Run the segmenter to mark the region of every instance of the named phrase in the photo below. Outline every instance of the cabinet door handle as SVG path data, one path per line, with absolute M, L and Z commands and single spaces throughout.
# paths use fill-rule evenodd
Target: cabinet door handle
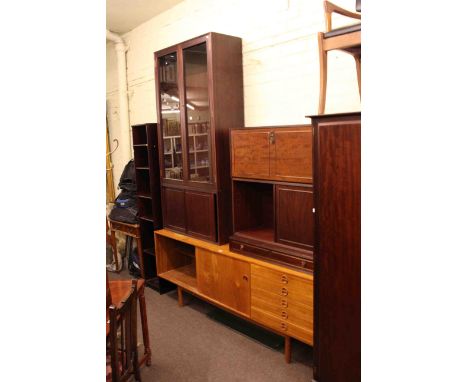
M 243 279 L 244 281 L 248 281 L 249 279 L 247 275 L 243 275 Z
M 281 277 L 281 281 L 283 284 L 287 284 L 288 282 L 288 277 L 286 275 L 282 275 Z
M 275 144 L 275 132 L 270 132 L 269 135 L 269 143 L 271 144 Z
M 283 296 L 287 296 L 288 295 L 288 291 L 287 289 L 283 287 L 281 290 L 281 293 Z

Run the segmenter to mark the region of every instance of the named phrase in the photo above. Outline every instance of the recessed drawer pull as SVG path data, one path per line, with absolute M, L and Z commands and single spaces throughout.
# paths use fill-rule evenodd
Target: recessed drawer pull
M 287 284 L 288 282 L 288 277 L 286 275 L 282 275 L 281 277 L 281 281 L 283 284 Z
M 281 305 L 283 308 L 287 308 L 288 307 L 288 303 L 287 300 L 283 299 L 281 301 Z
M 283 287 L 281 290 L 281 293 L 283 296 L 287 296 L 288 295 L 288 291 L 287 289 Z
M 288 313 L 286 311 L 282 311 L 281 316 L 283 319 L 288 319 Z
M 289 326 L 285 323 L 281 323 L 281 325 L 280 325 L 282 330 L 287 331 L 288 327 Z

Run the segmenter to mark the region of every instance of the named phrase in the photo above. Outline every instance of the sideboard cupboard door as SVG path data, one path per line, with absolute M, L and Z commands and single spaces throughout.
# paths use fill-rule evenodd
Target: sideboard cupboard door
M 260 129 L 256 130 L 250 129 L 245 131 L 239 130 L 232 130 L 231 138 L 232 172 L 232 177 L 251 178 L 264 178 L 268 179 L 270 175 L 270 144 L 269 146 L 270 133 L 270 129 Z
M 276 238 L 277 242 L 309 250 L 313 250 L 314 238 L 313 195 L 313 189 L 309 187 L 300 187 L 280 185 L 276 185 L 275 188 L 276 215 L 275 213 L 276 225 Z
M 211 252 L 198 247 L 196 249 L 196 261 L 198 289 L 203 294 L 221 303 L 234 310 L 250 317 L 250 265 L 249 263 Z
M 310 127 L 299 127 L 295 128 L 274 129 L 272 140 L 270 171 L 272 179 L 289 182 L 312 183 L 312 131 Z
M 201 192 L 197 192 L 186 190 L 185 193 L 185 203 L 187 218 L 187 234 L 212 241 L 216 241 L 216 229 L 215 198 L 214 194 Z
M 165 226 L 175 230 L 185 232 L 186 230 L 185 203 L 184 190 L 175 189 L 164 187 L 163 190 L 164 212 L 164 222 Z

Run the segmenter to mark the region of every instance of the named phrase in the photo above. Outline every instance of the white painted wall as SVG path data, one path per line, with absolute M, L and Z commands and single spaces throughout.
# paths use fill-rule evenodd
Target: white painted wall
M 129 48 L 127 55 L 127 70 L 129 90 L 130 124 L 157 122 L 155 93 L 153 52 L 208 32 L 217 32 L 240 37 L 243 41 L 244 101 L 245 125 L 249 126 L 308 123 L 304 115 L 317 114 L 319 89 L 319 65 L 317 41 L 317 32 L 325 30 L 322 0 L 185 0 L 167 11 L 149 20 L 123 36 Z M 344 53 L 332 51 L 329 55 L 326 113 L 353 111 L 360 110 L 360 102 L 356 76 L 354 58 Z M 119 137 L 118 102 L 116 60 L 112 44 L 107 43 L 107 92 L 106 96 L 111 140 Z M 118 149 L 113 158 L 114 166 L 114 178 L 116 185 L 125 164 L 131 158 L 123 158 Z M 353 11 L 356 0 L 335 0 L 336 4 Z M 347 24 L 355 21 L 338 15 L 333 19 L 334 27 Z

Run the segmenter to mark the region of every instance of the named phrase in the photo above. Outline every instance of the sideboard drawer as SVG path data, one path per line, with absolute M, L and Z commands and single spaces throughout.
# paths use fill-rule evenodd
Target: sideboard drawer
M 251 306 L 264 311 L 283 320 L 302 327 L 312 329 L 313 323 L 313 308 L 297 303 L 286 298 L 284 298 L 279 303 L 269 300 L 260 297 L 261 294 L 254 290 L 252 290 L 251 301 Z
M 278 318 L 260 309 L 258 309 L 252 306 L 251 311 L 251 318 L 268 327 L 269 327 L 278 332 L 298 339 L 308 344 L 312 344 L 313 342 L 312 336 L 313 332 L 312 327 L 308 328 L 301 327 L 280 318 Z
M 303 279 L 285 272 L 281 272 L 253 264 L 251 266 L 251 283 L 252 289 L 258 289 L 267 291 L 280 296 L 287 297 L 293 300 L 306 305 L 307 306 L 312 306 L 313 300 L 313 282 L 308 280 Z

